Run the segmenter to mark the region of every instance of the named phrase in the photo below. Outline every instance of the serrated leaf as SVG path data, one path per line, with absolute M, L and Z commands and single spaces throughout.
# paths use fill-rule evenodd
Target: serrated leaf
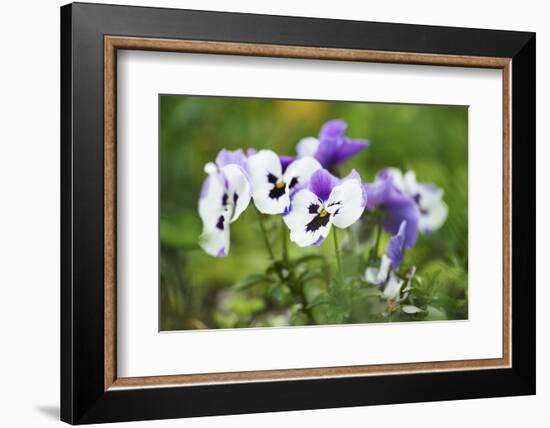
M 307 305 L 307 309 L 310 309 L 317 306 L 330 303 L 330 301 L 325 294 L 322 293 L 318 295 Z

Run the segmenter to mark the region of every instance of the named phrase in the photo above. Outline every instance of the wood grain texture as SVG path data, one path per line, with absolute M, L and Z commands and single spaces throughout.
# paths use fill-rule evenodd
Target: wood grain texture
M 378 375 L 389 375 L 413 373 L 505 368 L 511 367 L 511 208 L 511 143 L 511 59 L 507 58 L 428 54 L 274 45 L 145 38 L 106 36 L 104 40 L 104 188 L 104 239 L 104 326 L 104 360 L 105 390 L 134 388 L 175 386 L 290 380 L 321 378 L 356 377 Z M 349 61 L 450 66 L 502 69 L 503 75 L 503 282 L 503 358 L 451 361 L 314 368 L 161 376 L 118 378 L 116 372 L 116 55 L 117 49 L 145 50 L 211 54 L 237 55 Z
M 506 367 L 512 367 L 512 303 L 511 299 L 512 289 L 512 191 L 512 142 L 511 138 L 512 98 L 512 93 L 511 89 L 512 81 L 512 71 L 511 60 L 504 67 L 502 72 L 503 88 L 503 219 L 502 217 L 503 225 L 503 358 L 507 364 Z
M 334 60 L 341 61 L 353 61 L 429 65 L 437 65 L 484 68 L 503 68 L 510 61 L 506 58 L 496 57 L 484 57 L 453 55 L 444 55 L 398 52 L 389 52 L 355 49 L 345 49 L 258 44 L 184 40 L 107 36 L 105 40 L 106 44 L 111 44 L 116 49 L 126 49 L 194 53 L 269 57 L 281 57 L 288 58 Z
M 116 379 L 116 249 L 117 220 L 116 211 L 116 190 L 117 186 L 116 143 L 116 50 L 113 44 L 105 42 L 104 83 L 104 216 L 104 345 L 104 386 L 106 391 Z

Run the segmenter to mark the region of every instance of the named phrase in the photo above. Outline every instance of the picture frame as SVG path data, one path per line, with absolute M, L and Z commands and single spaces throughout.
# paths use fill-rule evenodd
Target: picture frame
M 61 7 L 61 420 L 73 424 L 107 422 L 415 402 L 535 394 L 535 33 L 213 12 L 74 3 Z M 117 55 L 118 50 L 131 50 L 243 56 L 498 69 L 502 71 L 503 93 L 502 124 L 503 217 L 502 358 L 344 366 L 134 377 L 117 376 L 117 151 Z M 487 159 L 488 166 L 500 164 L 500 159 Z

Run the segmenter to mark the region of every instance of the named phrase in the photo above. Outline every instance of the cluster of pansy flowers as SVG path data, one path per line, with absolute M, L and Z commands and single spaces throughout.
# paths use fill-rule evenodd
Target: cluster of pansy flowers
M 259 213 L 270 215 L 281 215 L 290 232 L 290 240 L 301 247 L 321 245 L 333 227 L 344 229 L 357 222 L 366 211 L 383 210 L 383 228 L 392 235 L 385 254 L 380 258 L 380 267 L 368 267 L 364 276 L 368 282 L 384 286 L 384 297 L 399 302 L 406 297 L 403 281 L 395 274 L 403 259 L 405 249 L 414 246 L 419 232 L 428 233 L 440 228 L 447 218 L 448 209 L 443 200 L 443 190 L 432 184 L 418 183 L 414 171 L 404 173 L 395 168 L 385 168 L 377 174 L 373 183 L 364 183 L 355 169 L 342 179 L 329 172 L 337 170 L 340 165 L 369 146 L 368 140 L 351 139 L 346 134 L 347 125 L 342 119 L 327 121 L 321 128 L 318 138 L 306 137 L 298 142 L 295 156 L 280 156 L 271 150 L 248 150 L 246 154 L 241 149 L 233 151 L 221 150 L 215 160 L 203 168 L 208 175 L 200 191 L 199 212 L 203 225 L 200 245 L 207 254 L 220 257 L 228 255 L 230 248 L 230 226 L 247 208 L 252 200 Z

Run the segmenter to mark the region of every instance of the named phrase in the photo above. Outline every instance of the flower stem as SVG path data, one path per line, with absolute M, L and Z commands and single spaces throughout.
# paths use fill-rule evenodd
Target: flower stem
M 281 228 L 282 252 L 283 262 L 286 267 L 288 264 L 288 252 L 287 245 L 286 226 L 283 220 L 281 218 Z
M 275 260 L 274 252 L 273 251 L 271 247 L 266 229 L 264 223 L 262 215 L 257 209 L 258 216 L 260 227 L 263 237 L 266 248 L 267 251 L 271 260 Z
M 381 216 L 378 220 L 377 225 L 376 235 L 375 244 L 372 248 L 371 251 L 371 256 L 377 257 L 378 255 L 380 240 L 381 239 L 382 225 L 383 218 Z
M 333 227 L 333 236 L 335 255 L 337 263 L 338 271 L 340 278 L 342 277 L 342 271 L 340 255 L 340 250 L 338 240 L 337 231 L 336 227 Z

